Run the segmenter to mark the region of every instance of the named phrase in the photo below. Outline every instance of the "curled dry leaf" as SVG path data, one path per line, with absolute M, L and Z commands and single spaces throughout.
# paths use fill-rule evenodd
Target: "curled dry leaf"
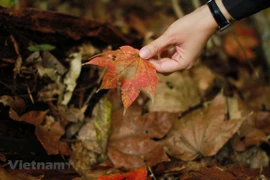
M 126 109 L 131 105 L 138 96 L 141 90 L 142 91 L 152 98 L 156 88 L 158 81 L 157 74 L 155 69 L 153 65 L 148 61 L 144 59 L 140 58 L 138 53 L 139 51 L 129 46 L 122 46 L 119 50 L 111 51 L 107 51 L 101 54 L 99 54 L 86 64 L 92 64 L 108 68 L 104 75 L 102 83 L 100 89 L 108 89 L 117 88 L 119 84 L 122 92 L 122 100 L 123 104 Z
M 232 143 L 234 150 L 238 151 L 242 151 L 246 150 L 246 148 L 252 145 L 258 145 L 262 143 L 263 142 L 267 142 L 267 135 L 270 131 L 270 114 L 269 112 L 255 111 L 254 113 L 247 117 L 247 118 L 242 124 L 238 131 L 238 132 L 234 137 Z
M 60 95 L 59 100 L 62 105 L 67 105 L 69 102 L 73 94 L 73 92 L 77 84 L 77 78 L 79 77 L 81 70 L 82 60 L 82 56 L 81 52 L 77 53 L 72 53 L 68 59 L 69 59 L 70 67 L 67 73 L 64 78 L 63 83 L 64 85 L 62 91 L 63 91 L 61 95 L 63 96 L 62 98 Z
M 206 156 L 210 156 L 215 155 L 218 151 L 233 135 L 239 128 L 242 123 L 243 118 L 237 119 L 225 120 L 226 106 L 225 99 L 222 94 L 217 95 L 208 108 L 204 108 L 193 111 L 174 123 L 173 127 L 163 141 L 166 151 L 170 155 L 185 161 L 192 160 L 196 158 L 201 155 Z
M 156 164 L 162 161 L 168 161 L 169 159 L 164 152 L 162 144 L 158 141 L 155 141 L 151 138 L 162 138 L 168 132 L 172 125 L 172 122 L 177 119 L 177 115 L 173 113 L 163 112 L 154 112 L 143 115 L 141 115 L 141 109 L 137 106 L 131 106 L 127 111 L 125 115 L 122 115 L 124 109 L 121 109 L 113 113 L 112 120 L 112 134 L 109 141 L 108 148 L 108 155 L 113 164 L 117 167 L 123 167 L 129 169 L 143 167 L 147 165 L 151 166 Z

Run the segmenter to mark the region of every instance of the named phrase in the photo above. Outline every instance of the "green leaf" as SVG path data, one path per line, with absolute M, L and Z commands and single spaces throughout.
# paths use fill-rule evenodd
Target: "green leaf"
M 28 46 L 27 50 L 28 48 L 28 50 L 33 52 L 34 51 L 39 51 L 43 50 L 46 51 L 50 51 L 55 49 L 55 46 L 48 44 L 41 44 L 39 45 L 32 45 Z
M 15 0 L 0 0 L 0 6 L 1 6 L 8 8 L 13 8 L 15 5 Z
M 55 49 L 55 46 L 48 44 L 40 44 L 39 47 L 43 50 L 50 51 Z
M 97 138 L 98 143 L 101 148 L 103 153 L 105 153 L 106 149 L 107 143 L 108 138 L 111 125 L 111 118 L 112 110 L 112 106 L 109 100 L 105 97 L 101 99 L 98 104 L 98 109 L 97 114 L 95 118 L 96 120 L 94 126 L 96 130 Z

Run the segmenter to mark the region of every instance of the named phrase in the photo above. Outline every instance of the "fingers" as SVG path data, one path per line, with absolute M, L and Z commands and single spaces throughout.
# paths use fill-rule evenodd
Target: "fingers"
M 156 55 L 164 48 L 170 44 L 170 40 L 164 33 L 163 35 L 159 37 L 159 38 L 147 45 L 142 48 L 139 53 L 140 57 L 144 59 L 148 59 Z
M 164 59 L 156 60 L 152 60 L 154 59 L 149 60 L 154 66 L 157 72 L 163 73 L 164 74 L 171 73 L 178 70 L 184 69 L 188 69 L 192 67 L 193 63 L 191 63 L 183 61 L 179 61 L 168 58 L 162 58 Z

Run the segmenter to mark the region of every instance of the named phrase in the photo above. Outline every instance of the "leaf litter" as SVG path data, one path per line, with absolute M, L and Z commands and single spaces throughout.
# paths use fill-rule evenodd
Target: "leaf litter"
M 84 44 L 65 55 L 66 58 L 57 55 L 58 45 L 51 45 L 46 42 L 40 42 L 35 47 L 31 45 L 32 54 L 25 55 L 23 48 L 18 48 L 21 41 L 17 36 L 13 36 L 13 48 L 17 58 L 3 58 L 3 68 L 12 65 L 12 72 L 10 77 L 15 76 L 18 84 L 13 84 L 4 78 L 0 80 L 4 87 L 1 94 L 0 101 L 5 108 L 0 110 L 7 111 L 10 118 L 21 123 L 34 124 L 36 136 L 48 154 L 60 154 L 65 158 L 70 158 L 73 168 L 82 176 L 74 179 L 125 178 L 145 177 L 147 170 L 152 178 L 176 178 L 180 177 L 184 179 L 201 178 L 216 178 L 235 179 L 262 178 L 266 175 L 269 164 L 269 112 L 269 86 L 263 78 L 264 72 L 260 65 L 255 63 L 253 68 L 247 68 L 246 56 L 256 62 L 258 57 L 253 50 L 259 46 L 255 30 L 247 28 L 241 24 L 234 29 L 238 39 L 238 43 L 232 36 L 225 34 L 224 52 L 218 51 L 219 55 L 225 52 L 229 59 L 220 57 L 214 61 L 227 62 L 224 67 L 231 63 L 231 56 L 241 63 L 229 67 L 234 67 L 226 75 L 216 69 L 220 67 L 207 67 L 202 60 L 189 70 L 175 73 L 168 76 L 157 75 L 154 69 L 148 61 L 138 58 L 138 50 L 129 46 L 122 46 L 121 49 L 105 51 L 108 47 L 97 48 L 90 43 Z M 89 96 L 97 89 L 99 82 L 95 76 L 98 70 L 91 66 L 81 66 L 88 58 L 95 56 L 89 63 L 94 62 L 99 65 L 108 67 L 102 83 L 99 89 L 111 89 Z M 158 32 L 155 25 L 147 24 L 151 19 L 145 20 L 137 14 L 130 12 L 128 22 L 130 26 L 134 22 L 140 22 L 148 26 L 153 26 L 154 33 Z M 145 42 L 151 41 L 151 32 L 141 26 L 133 25 L 145 38 Z M 2 177 L 11 178 L 12 174 L 8 174 L 1 168 Z M 10 157 L 4 152 L 0 159 L 6 160 Z M 234 162 L 232 168 L 223 167 Z M 263 168 L 251 170 L 242 167 Z M 225 90 L 223 94 L 218 94 L 221 88 Z M 99 97 L 103 93 L 108 99 Z M 21 93 L 11 94 L 10 90 Z M 140 89 L 145 93 L 148 97 L 140 93 Z M 29 106 L 29 98 L 34 106 Z M 170 16 L 161 14 L 164 19 Z M 122 97 L 123 106 L 118 100 Z M 56 47 L 53 51 L 48 52 L 52 47 Z M 70 61 L 62 61 L 71 57 Z M 222 162 L 222 158 L 226 159 L 226 163 Z M 21 78 L 26 82 L 21 84 Z M 68 56 L 71 54 L 80 56 Z M 161 3 L 164 7 L 166 2 Z M 150 97 L 154 99 L 153 104 Z M 124 108 L 126 112 L 123 117 Z M 171 21 L 170 17 L 167 22 Z

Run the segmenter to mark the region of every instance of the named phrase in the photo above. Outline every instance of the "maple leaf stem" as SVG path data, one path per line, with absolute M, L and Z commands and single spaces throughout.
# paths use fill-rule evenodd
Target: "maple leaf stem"
M 94 58 L 101 56 L 103 55 L 101 54 L 97 54 L 93 56 L 88 59 L 89 61 L 85 63 L 82 64 L 82 66 L 87 65 L 91 59 L 92 60 Z

